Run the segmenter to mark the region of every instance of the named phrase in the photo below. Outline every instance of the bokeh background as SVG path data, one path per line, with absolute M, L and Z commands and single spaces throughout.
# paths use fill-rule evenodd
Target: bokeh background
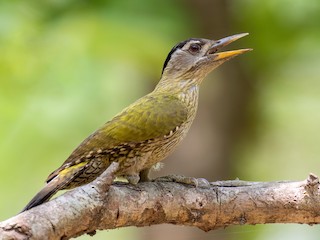
M 320 140 L 320 0 L 270 0 L 266 1 L 244 0 L 176 0 L 151 1 L 145 0 L 125 1 L 107 0 L 90 1 L 78 0 L 18 1 L 1 0 L 0 5 L 0 214 L 0 219 L 4 220 L 20 211 L 24 206 L 43 185 L 47 175 L 61 164 L 75 147 L 88 135 L 128 104 L 152 90 L 160 77 L 163 62 L 171 47 L 181 40 L 191 37 L 219 38 L 236 33 L 249 32 L 249 36 L 232 44 L 231 49 L 251 47 L 254 51 L 236 58 L 222 66 L 208 77 L 202 86 L 198 115 L 188 137 L 173 155 L 165 161 L 165 168 L 153 176 L 174 173 L 197 177 L 205 177 L 211 181 L 239 178 L 243 180 L 264 181 L 305 179 L 310 171 L 319 174 Z M 98 232 L 94 239 L 174 239 L 178 240 L 235 239 L 306 239 L 319 239 L 319 226 L 289 225 L 232 226 L 226 229 L 204 233 L 194 228 L 165 225 L 142 228 L 129 228 Z M 78 239 L 92 239 L 85 236 Z

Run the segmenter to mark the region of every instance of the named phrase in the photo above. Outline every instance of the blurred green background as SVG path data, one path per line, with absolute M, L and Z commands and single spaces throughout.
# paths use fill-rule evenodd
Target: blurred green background
M 81 0 L 17 1 L 2 1 L 0 6 L 0 219 L 3 220 L 19 212 L 43 185 L 47 175 L 57 168 L 83 139 L 128 104 L 152 90 L 160 77 L 163 61 L 173 45 L 189 37 L 219 38 L 241 32 L 250 32 L 249 36 L 233 44 L 229 48 L 249 47 L 254 48 L 253 52 L 243 55 L 225 64 L 209 76 L 203 84 L 197 118 L 186 140 L 166 162 L 165 168 L 153 176 L 175 173 L 198 177 L 205 177 L 212 181 L 239 178 L 243 180 L 262 181 L 285 180 L 304 180 L 310 171 L 319 174 L 320 138 L 320 0 L 273 0 L 265 1 L 243 0 L 223 0 L 149 1 L 145 0 L 125 1 L 108 0 L 88 1 Z M 226 229 L 204 233 L 194 228 L 165 225 L 142 228 L 130 228 L 99 232 L 93 239 L 212 239 L 274 239 L 319 239 L 320 230 L 316 226 L 274 225 L 231 227 Z M 90 239 L 85 236 L 78 239 Z

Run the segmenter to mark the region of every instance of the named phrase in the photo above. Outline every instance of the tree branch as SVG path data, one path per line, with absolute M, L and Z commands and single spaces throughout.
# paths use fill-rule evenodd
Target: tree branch
M 136 186 L 125 184 L 115 183 L 109 188 L 118 165 L 114 166 L 92 183 L 68 192 L 61 196 L 49 202 L 27 211 L 0 223 L 0 239 L 67 239 L 87 233 L 94 234 L 96 230 L 111 229 L 128 226 L 148 226 L 156 224 L 167 223 L 182 225 L 195 226 L 205 231 L 233 225 L 275 223 L 295 223 L 316 224 L 320 223 L 320 211 L 319 180 L 317 176 L 310 174 L 307 180 L 296 182 L 291 181 L 271 182 L 247 182 L 238 180 L 213 182 L 209 188 L 199 188 L 171 182 L 156 182 L 140 183 Z

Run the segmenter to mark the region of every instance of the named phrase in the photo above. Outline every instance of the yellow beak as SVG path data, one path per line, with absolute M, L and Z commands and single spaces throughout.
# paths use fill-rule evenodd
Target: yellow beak
M 213 59 L 216 61 L 224 59 L 228 59 L 244 53 L 250 51 L 252 51 L 252 49 L 238 49 L 240 50 L 224 51 L 226 52 L 216 53 L 214 54 L 215 58 Z

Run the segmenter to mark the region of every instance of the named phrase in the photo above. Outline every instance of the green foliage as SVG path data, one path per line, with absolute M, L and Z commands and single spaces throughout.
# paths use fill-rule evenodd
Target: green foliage
M 184 7 L 183 1 L 151 1 L 141 0 L 131 1 L 101 0 L 91 1 L 77 0 L 22 1 L 4 1 L 0 2 L 0 185 L 1 192 L 0 205 L 0 220 L 16 214 L 41 187 L 48 174 L 59 166 L 76 146 L 87 136 L 124 107 L 152 89 L 160 76 L 162 64 L 170 47 L 178 41 L 198 34 L 198 20 L 192 10 Z M 319 41 L 320 4 L 318 0 L 273 0 L 265 1 L 244 0 L 240 1 L 227 1 L 233 18 L 231 34 L 241 32 L 250 32 L 245 45 L 254 49 L 241 63 L 247 71 L 255 97 L 250 106 L 253 133 L 242 140 L 234 154 L 232 164 L 240 179 L 262 181 L 305 178 L 309 171 L 319 174 L 320 111 L 320 83 L 319 78 L 320 54 Z M 282 225 L 268 230 L 262 226 L 254 228 L 235 228 L 238 232 L 222 233 L 233 239 L 291 239 L 300 235 L 300 239 L 318 239 L 317 230 L 302 226 L 287 226 L 286 231 Z M 123 232 L 118 230 L 113 238 L 118 239 L 132 231 L 127 229 Z M 95 239 L 104 239 L 105 233 L 99 233 Z

